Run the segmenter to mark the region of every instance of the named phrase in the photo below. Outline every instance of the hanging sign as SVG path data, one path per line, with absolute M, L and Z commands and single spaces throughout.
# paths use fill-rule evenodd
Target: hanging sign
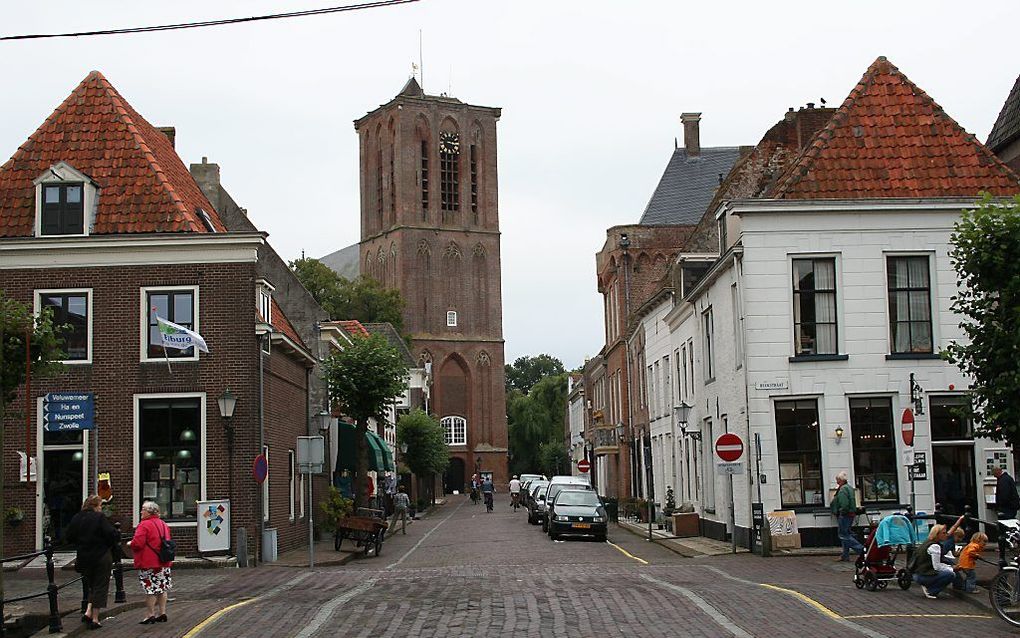
M 109 502 L 113 496 L 110 473 L 104 472 L 98 474 L 97 479 L 98 486 L 97 495 L 104 501 Z
M 50 432 L 88 430 L 94 429 L 94 393 L 49 393 L 43 397 L 43 409 L 44 429 Z

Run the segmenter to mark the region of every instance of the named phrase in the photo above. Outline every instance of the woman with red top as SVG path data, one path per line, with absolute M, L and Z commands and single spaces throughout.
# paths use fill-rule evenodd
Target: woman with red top
M 149 615 L 139 624 L 150 624 L 167 621 L 166 609 L 167 593 L 172 586 L 171 563 L 160 561 L 159 550 L 163 539 L 170 539 L 170 531 L 168 525 L 160 519 L 160 508 L 155 502 L 147 501 L 141 507 L 141 519 L 135 530 L 134 536 L 130 544 L 134 558 L 134 565 L 137 569 L 141 585 L 146 595 L 146 604 Z

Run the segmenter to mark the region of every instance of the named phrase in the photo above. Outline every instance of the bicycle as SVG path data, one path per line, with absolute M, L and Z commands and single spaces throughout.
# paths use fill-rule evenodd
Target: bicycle
M 518 511 L 520 504 L 520 493 L 511 493 L 511 501 L 512 501 L 511 505 L 514 511 Z
M 487 512 L 491 513 L 493 510 L 493 496 L 492 492 L 484 492 L 484 499 L 486 507 Z
M 999 536 L 999 550 L 1000 556 L 999 571 L 989 584 L 989 596 L 991 605 L 999 617 L 1014 627 L 1020 627 L 1020 521 L 1014 520 L 1003 520 L 998 522 Z M 1011 560 L 1006 560 L 1006 551 L 1011 553 Z
M 477 487 L 472 487 L 470 497 L 473 505 L 477 505 L 480 499 L 479 494 Z

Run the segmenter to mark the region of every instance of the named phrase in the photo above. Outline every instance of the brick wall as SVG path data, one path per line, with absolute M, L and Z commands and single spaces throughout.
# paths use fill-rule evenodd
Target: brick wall
M 133 485 L 134 451 L 134 394 L 198 392 L 206 393 L 206 497 L 213 498 L 227 496 L 229 466 L 234 466 L 233 533 L 240 525 L 249 529 L 249 548 L 258 549 L 258 491 L 251 479 L 251 462 L 258 451 L 258 347 L 253 332 L 255 318 L 254 295 L 255 263 L 225 263 L 221 264 L 155 265 L 0 271 L 0 286 L 6 295 L 31 305 L 35 289 L 60 288 L 92 288 L 93 363 L 67 366 L 57 378 L 32 382 L 32 397 L 55 391 L 95 392 L 95 414 L 99 438 L 99 472 L 110 472 L 114 496 L 115 518 L 120 519 L 128 532 L 141 500 L 140 486 Z M 211 350 L 197 361 L 174 361 L 171 371 L 163 361 L 140 363 L 141 286 L 199 286 L 198 328 Z M 7 491 L 7 506 L 20 506 L 26 513 L 25 522 L 6 536 L 5 554 L 30 550 L 35 547 L 36 511 L 35 485 L 19 484 L 15 450 L 25 450 L 23 415 L 8 415 L 4 455 L 5 481 L 13 487 Z M 232 421 L 237 431 L 234 458 L 227 458 L 225 434 L 216 400 L 228 387 L 238 400 Z M 183 554 L 196 551 L 194 526 L 173 528 Z M 37 416 L 33 403 L 31 419 L 35 425 Z

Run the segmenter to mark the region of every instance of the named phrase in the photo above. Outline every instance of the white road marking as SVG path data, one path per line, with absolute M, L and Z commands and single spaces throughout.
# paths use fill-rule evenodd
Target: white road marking
M 376 579 L 370 579 L 332 599 L 323 605 L 312 619 L 294 638 L 309 638 L 326 623 L 339 606 L 349 601 L 355 597 L 369 590 L 374 586 Z
M 671 583 L 654 578 L 645 574 L 640 574 L 641 578 L 654 584 L 681 594 L 687 598 L 719 625 L 728 631 L 737 638 L 753 638 L 750 634 L 737 625 L 719 610 L 689 589 L 675 585 Z
M 438 523 L 430 530 L 409 550 L 395 562 L 387 566 L 386 569 L 391 569 L 399 565 L 415 551 L 416 551 L 423 542 L 444 523 L 454 516 L 464 504 L 466 501 L 462 501 L 450 514 Z

